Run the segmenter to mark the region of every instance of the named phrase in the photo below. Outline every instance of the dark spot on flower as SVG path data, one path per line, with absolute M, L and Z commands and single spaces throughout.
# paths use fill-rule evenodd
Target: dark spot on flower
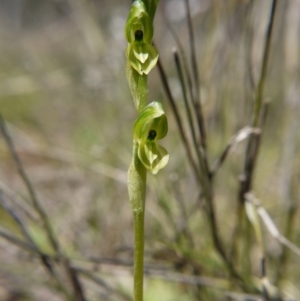
M 150 130 L 148 136 L 148 138 L 147 139 L 152 141 L 153 140 L 154 140 L 157 134 L 155 130 Z
M 143 31 L 141 30 L 137 30 L 135 33 L 135 41 L 142 41 L 143 39 Z

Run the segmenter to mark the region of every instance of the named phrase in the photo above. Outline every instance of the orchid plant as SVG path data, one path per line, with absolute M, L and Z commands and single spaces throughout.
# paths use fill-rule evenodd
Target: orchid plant
M 158 51 L 152 44 L 152 39 L 154 30 L 153 26 L 153 22 L 158 0 L 135 0 L 132 5 L 125 27 L 125 36 L 128 42 L 126 53 L 127 61 L 126 72 L 130 89 L 138 115 L 133 127 L 133 155 L 128 174 L 128 187 L 129 197 L 134 218 L 134 301 L 143 301 L 143 272 L 144 250 L 144 221 L 147 171 L 156 175 L 158 171 L 165 167 L 169 159 L 169 155 L 166 149 L 157 142 L 166 136 L 168 129 L 168 125 L 166 116 L 161 104 L 155 101 L 147 105 L 147 97 L 148 89 L 147 78 L 149 73 L 156 65 L 158 58 Z

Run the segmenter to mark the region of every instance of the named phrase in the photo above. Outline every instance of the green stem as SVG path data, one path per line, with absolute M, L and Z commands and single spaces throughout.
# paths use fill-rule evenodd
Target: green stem
M 148 76 L 146 74 L 140 75 L 136 70 L 132 68 L 129 62 L 127 60 L 126 73 L 127 78 L 129 85 L 129 86 L 135 105 L 137 111 L 139 112 L 145 107 L 147 103 L 147 99 L 148 87 L 147 80 Z
M 134 256 L 134 301 L 142 301 L 143 299 L 143 284 L 144 262 L 144 212 L 140 212 L 142 213 L 134 213 L 134 227 L 135 233 Z
M 144 214 L 145 208 L 146 186 L 147 171 L 141 162 L 138 157 L 137 150 L 137 146 L 138 145 L 134 144 L 133 153 L 133 159 L 130 165 L 128 173 L 128 188 L 129 196 L 134 217 L 134 229 L 135 233 L 134 240 L 135 238 L 134 247 L 134 301 L 143 301 L 143 269 L 144 247 Z

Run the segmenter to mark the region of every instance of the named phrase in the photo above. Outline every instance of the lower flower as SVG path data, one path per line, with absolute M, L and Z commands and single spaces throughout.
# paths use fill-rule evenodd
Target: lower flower
M 167 165 L 169 158 L 168 152 L 165 148 L 158 144 L 158 141 L 166 136 L 168 129 L 168 125 L 166 116 L 162 108 L 162 105 L 158 102 L 152 102 L 141 111 L 134 125 L 134 141 L 137 145 L 138 149 L 138 156 L 140 160 L 147 170 L 154 174 Z

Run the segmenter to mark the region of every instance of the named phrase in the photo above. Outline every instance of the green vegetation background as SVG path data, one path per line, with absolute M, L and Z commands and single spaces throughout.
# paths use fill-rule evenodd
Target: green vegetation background
M 111 0 L 86 1 L 76 0 L 65 1 L 27 0 L 22 2 L 9 0 L 0 2 L 0 109 L 27 172 L 51 221 L 55 232 L 64 249 L 75 265 L 96 273 L 106 285 L 97 285 L 87 279 L 83 280 L 88 300 L 130 300 L 132 281 L 131 270 L 127 263 L 132 261 L 132 216 L 127 194 L 126 175 L 132 152 L 132 126 L 135 114 L 125 74 L 125 55 L 126 43 L 123 32 L 131 1 Z M 169 132 L 163 143 L 170 153 L 170 161 L 167 167 L 155 177 L 149 175 L 149 193 L 146 206 L 146 240 L 145 244 L 147 273 L 144 300 L 225 300 L 224 291 L 231 291 L 226 282 L 226 271 L 213 247 L 201 206 L 196 206 L 199 190 L 195 182 L 156 68 L 149 77 L 149 99 L 163 102 L 169 121 Z M 208 136 L 208 151 L 210 164 L 217 159 L 233 135 L 250 123 L 254 88 L 257 82 L 261 64 L 263 42 L 271 1 L 224 1 L 196 0 L 190 2 L 195 35 L 201 85 L 200 90 Z M 300 6 L 295 0 L 279 1 L 271 47 L 271 54 L 264 98 L 270 100 L 269 110 L 254 178 L 254 191 L 282 233 L 285 233 L 289 208 L 296 208 L 290 239 L 300 246 L 299 228 L 299 134 L 299 37 L 300 15 L 295 13 Z M 0 238 L 0 295 L 2 300 L 65 300 L 55 289 L 35 256 Z M 155 21 L 155 41 L 180 113 L 184 116 L 184 104 L 171 50 L 176 44 L 168 24 L 172 27 L 184 48 L 189 60 L 189 45 L 183 0 L 160 0 Z M 229 248 L 235 220 L 239 179 L 243 167 L 245 141 L 234 148 L 214 180 L 214 190 L 220 234 Z M 44 252 L 53 253 L 35 213 L 28 201 L 28 195 L 5 143 L 1 137 L 0 142 L 0 189 L 23 219 L 35 240 Z M 298 284 L 300 280 L 299 257 L 291 254 L 287 261 L 281 287 L 295 298 L 300 298 Z M 264 231 L 268 267 L 267 271 L 270 282 L 276 277 L 283 248 L 268 232 Z M 251 248 L 248 252 L 251 264 L 251 276 L 260 278 L 259 252 L 255 239 L 250 236 Z M 0 211 L 0 228 L 22 237 L 16 224 L 2 207 Z M 209 286 L 194 286 L 182 275 L 208 277 Z M 9 299 L 15 293 L 20 299 Z

